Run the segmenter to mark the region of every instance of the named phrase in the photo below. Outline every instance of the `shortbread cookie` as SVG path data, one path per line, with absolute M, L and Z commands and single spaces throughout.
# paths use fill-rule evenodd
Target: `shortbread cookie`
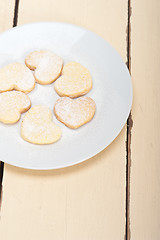
M 25 94 L 19 91 L 7 91 L 9 92 L 0 93 L 0 122 L 1 122 L 9 124 L 15 123 L 20 119 L 21 113 L 25 112 L 30 108 L 31 104 L 30 98 Z
M 13 90 L 18 90 L 27 93 L 31 91 L 32 91 L 35 86 L 35 81 L 34 77 L 32 73 L 24 64 L 16 62 L 17 63 L 12 63 L 8 65 L 7 65 L 0 69 L 0 92 L 3 92 Z
M 23 139 L 29 142 L 36 144 L 50 144 L 55 142 L 59 140 L 61 136 L 61 131 L 60 127 L 53 123 L 51 110 L 49 108 L 42 105 L 37 105 L 29 110 L 26 114 L 22 121 L 21 128 L 21 135 Z M 47 152 L 46 155 L 47 157 Z
M 34 75 L 37 82 L 41 84 L 49 84 L 55 81 L 59 76 L 61 72 L 63 66 L 63 62 L 62 58 L 51 52 L 50 51 L 40 50 L 41 51 L 36 51 L 32 52 L 26 57 L 25 62 L 28 67 L 32 70 L 35 70 Z
M 72 99 L 68 97 L 63 97 L 57 100 L 54 107 L 54 112 L 58 120 L 60 121 L 70 128 L 78 128 L 83 125 L 90 121 L 93 117 L 95 113 L 95 108 L 96 110 L 95 102 L 89 97 L 87 97 L 83 96 L 85 97 L 80 97 L 76 99 Z
M 70 62 L 66 64 L 65 65 L 62 72 L 62 76 L 56 81 L 54 86 L 57 93 L 61 96 L 66 96 L 71 97 L 73 98 L 78 97 L 87 93 L 91 90 L 92 86 L 92 80 L 91 76 L 89 72 L 85 67 L 80 64 L 76 62 Z

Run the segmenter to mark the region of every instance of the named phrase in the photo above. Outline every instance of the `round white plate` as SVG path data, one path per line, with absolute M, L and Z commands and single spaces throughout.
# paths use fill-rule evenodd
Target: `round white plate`
M 24 114 L 22 114 L 21 119 L 17 124 L 11 125 L 5 125 L 0 122 L 0 160 L 13 165 L 25 168 L 36 169 L 53 169 L 67 167 L 81 162 L 97 154 L 109 145 L 116 137 L 124 126 L 130 111 L 132 100 L 132 88 L 130 75 L 125 64 L 119 55 L 107 42 L 97 35 L 85 29 L 69 24 L 53 22 L 46 22 L 42 23 L 37 23 L 29 24 L 14 28 L 0 35 L 0 67 L 13 62 L 18 61 L 24 63 L 25 56 L 30 52 L 36 50 L 45 49 L 53 51 L 64 59 L 64 63 L 71 61 L 77 61 L 86 67 L 90 72 L 93 78 L 93 89 L 86 95 L 93 98 L 96 104 L 96 113 L 92 121 L 76 130 L 69 129 L 57 120 L 53 113 L 53 121 L 62 128 L 62 138 L 56 143 L 49 145 L 34 145 L 23 140 L 20 136 L 20 127 Z M 46 86 L 37 84 L 34 90 L 28 94 L 32 102 L 32 106 L 39 104 L 43 104 L 49 107 L 53 112 L 54 103 L 59 97 L 54 90 L 54 83 Z

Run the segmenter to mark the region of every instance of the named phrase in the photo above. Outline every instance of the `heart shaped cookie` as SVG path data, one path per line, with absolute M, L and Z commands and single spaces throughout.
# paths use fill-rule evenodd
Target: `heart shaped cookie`
M 37 82 L 41 84 L 49 84 L 56 80 L 59 76 L 61 72 L 63 66 L 63 62 L 62 58 L 58 56 L 50 51 L 40 50 L 41 51 L 36 51 L 32 52 L 26 57 L 25 62 L 28 67 L 32 70 L 35 70 L 34 75 Z
M 32 91 L 35 86 L 35 81 L 34 77 L 32 73 L 24 64 L 20 63 L 16 62 L 18 63 L 12 63 L 8 65 L 7 65 L 0 69 L 0 92 L 3 92 L 15 89 L 16 90 L 18 90 L 27 93 L 31 91 Z
M 85 67 L 80 64 L 76 62 L 70 62 L 66 64 L 65 65 L 62 72 L 62 76 L 56 81 L 54 86 L 57 93 L 61 96 L 66 96 L 71 97 L 73 98 L 78 97 L 87 93 L 91 90 L 92 86 L 92 80 L 91 76 L 89 72 Z
M 59 140 L 61 136 L 61 131 L 60 127 L 53 123 L 51 110 L 49 108 L 42 105 L 37 105 L 29 110 L 26 114 L 22 121 L 21 128 L 21 135 L 23 139 L 29 142 L 36 144 L 50 144 L 55 142 Z
M 89 97 L 87 97 L 83 96 L 85 97 L 80 97 L 76 99 L 72 99 L 68 97 L 63 97 L 57 100 L 54 107 L 54 112 L 58 120 L 60 121 L 70 128 L 78 128 L 83 125 L 90 121 L 93 117 L 95 113 L 95 108 L 96 110 L 95 102 Z
M 20 119 L 21 113 L 25 112 L 30 108 L 31 104 L 30 98 L 25 94 L 19 91 L 7 91 L 9 92 L 0 93 L 0 122 L 1 122 L 9 124 L 15 123 Z

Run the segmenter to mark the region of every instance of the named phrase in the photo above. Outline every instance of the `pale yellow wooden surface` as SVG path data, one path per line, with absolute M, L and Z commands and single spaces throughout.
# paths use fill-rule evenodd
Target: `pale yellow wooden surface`
M 64 169 L 53 171 L 35 171 L 25 170 L 6 165 L 4 169 L 3 192 L 0 227 L 0 239 L 3 240 L 28 240 L 30 239 L 49 240 L 53 239 L 58 240 L 68 239 L 69 240 L 104 240 L 108 239 L 113 240 L 117 240 L 124 239 L 125 231 L 125 185 L 126 151 L 125 147 L 126 131 L 125 126 L 118 138 L 105 150 L 91 159 L 79 165 Z M 80 0 L 54 0 L 56 1 L 48 0 L 43 1 L 37 0 L 20 0 L 19 17 L 18 24 L 22 24 L 35 21 L 62 21 L 77 24 L 87 28 L 99 34 L 111 43 L 119 52 L 126 62 L 126 38 L 127 16 L 127 0 L 123 0 L 119 1 L 115 0 Z
M 131 29 L 131 47 L 132 45 L 131 57 L 132 75 L 134 91 L 134 99 L 132 115 L 133 119 L 132 139 L 131 148 L 131 156 L 132 160 L 131 169 L 131 240 L 160 240 L 160 124 L 159 126 L 160 118 L 160 1 L 154 0 L 141 0 L 139 1 L 133 1 L 132 6 Z
M 0 0 L 0 33 L 1 33 L 6 30 L 7 30 L 13 26 L 14 9 L 15 1 L 13 0 Z

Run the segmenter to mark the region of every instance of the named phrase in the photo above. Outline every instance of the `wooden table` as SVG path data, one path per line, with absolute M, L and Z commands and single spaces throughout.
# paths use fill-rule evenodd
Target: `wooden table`
M 98 155 L 83 163 L 66 169 L 47 171 L 37 171 L 25 170 L 4 164 L 4 168 L 0 226 L 0 240 L 52 240 L 125 240 L 160 240 L 160 149 L 159 145 L 160 139 L 160 129 L 159 125 L 160 107 L 160 1 L 156 0 L 80 0 L 22 0 L 18 1 L 10 0 L 0 0 L 0 31 L 2 32 L 14 26 L 37 21 L 59 21 L 77 24 L 95 32 L 112 44 L 121 55 L 131 72 L 133 84 L 134 98 L 131 115 L 128 122 L 114 142 Z

